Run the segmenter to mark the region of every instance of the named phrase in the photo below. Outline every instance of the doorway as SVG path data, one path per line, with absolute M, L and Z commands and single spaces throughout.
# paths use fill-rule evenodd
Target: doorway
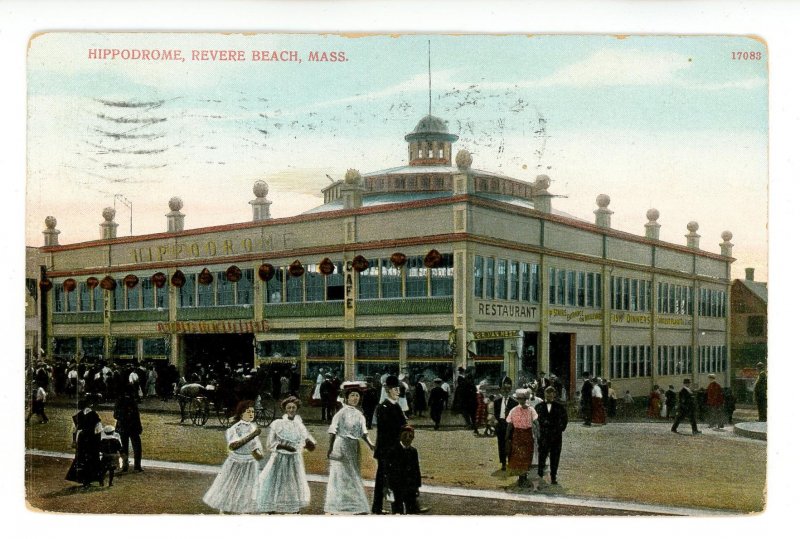
M 575 363 L 575 334 L 571 333 L 549 333 L 549 354 L 550 374 L 557 376 L 566 391 L 567 398 L 570 399 L 572 395 L 572 385 L 571 383 L 574 378 L 573 366 Z
M 183 339 L 184 349 L 185 371 L 187 375 L 198 370 L 202 366 L 206 373 L 222 371 L 226 364 L 233 370 L 243 367 L 247 371 L 253 368 L 254 363 L 253 334 L 186 334 Z

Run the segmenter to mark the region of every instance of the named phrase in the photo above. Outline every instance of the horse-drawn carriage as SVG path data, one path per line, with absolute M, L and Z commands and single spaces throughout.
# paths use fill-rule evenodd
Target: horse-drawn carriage
M 210 382 L 205 385 L 198 383 L 186 383 L 178 390 L 177 399 L 179 404 L 181 416 L 181 423 L 188 419 L 196 426 L 202 426 L 206 424 L 210 416 L 214 416 L 222 427 L 227 428 L 234 422 L 237 403 L 241 400 L 254 400 L 255 420 L 259 426 L 266 427 L 272 422 L 276 415 L 276 411 L 279 405 L 267 390 L 253 390 L 230 384 L 221 384 Z

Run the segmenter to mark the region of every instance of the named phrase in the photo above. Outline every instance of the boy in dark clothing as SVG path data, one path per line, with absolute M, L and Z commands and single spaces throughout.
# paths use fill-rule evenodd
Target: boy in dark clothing
M 419 489 L 421 485 L 421 475 L 417 450 L 411 445 L 414 438 L 414 428 L 406 424 L 402 429 L 400 436 L 400 443 L 391 450 L 388 460 L 388 471 L 387 475 L 388 485 L 394 496 L 392 503 L 392 514 L 418 514 L 428 512 L 428 508 L 420 508 L 418 503 Z
M 434 422 L 434 430 L 439 430 L 443 410 L 446 406 L 448 396 L 446 391 L 442 387 L 443 382 L 441 378 L 436 378 L 434 381 L 435 387 L 431 390 L 428 401 L 431 417 Z
M 108 473 L 109 478 L 108 487 L 113 486 L 114 474 L 117 468 L 119 458 L 122 447 L 120 435 L 116 432 L 113 426 L 108 425 L 104 427 L 101 433 L 100 444 L 101 458 L 100 485 L 103 486 L 106 472 Z

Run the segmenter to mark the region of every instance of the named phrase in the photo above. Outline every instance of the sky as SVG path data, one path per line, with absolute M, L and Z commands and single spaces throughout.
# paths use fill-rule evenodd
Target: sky
M 685 245 L 688 221 L 700 223 L 701 249 L 719 254 L 722 231 L 733 232 L 733 278 L 744 277 L 744 267 L 754 267 L 757 281 L 767 278 L 768 106 L 767 48 L 759 39 L 727 36 L 499 35 L 371 35 L 159 33 L 52 33 L 35 35 L 28 48 L 28 131 L 26 244 L 42 245 L 45 216 L 56 216 L 62 245 L 99 238 L 103 207 L 116 206 L 120 237 L 131 233 L 135 235 L 166 231 L 167 201 L 174 196 L 182 197 L 187 228 L 250 221 L 253 182 L 267 181 L 273 218 L 296 215 L 323 203 L 320 190 L 351 167 L 365 173 L 407 163 L 405 136 L 430 109 L 459 137 L 453 148 L 472 152 L 474 167 L 532 182 L 539 173 L 551 176 L 554 208 L 592 222 L 598 193 L 611 196 L 612 228 L 644 236 L 647 209 L 659 209 L 662 240 Z M 90 59 L 91 49 L 180 50 L 185 61 Z M 247 61 L 192 61 L 192 50 L 243 50 Z M 299 62 L 252 62 L 252 51 L 298 51 Z M 342 51 L 346 62 L 310 62 L 310 51 Z M 736 52 L 747 52 L 747 60 L 732 57 Z M 430 41 L 430 92 L 427 66 Z

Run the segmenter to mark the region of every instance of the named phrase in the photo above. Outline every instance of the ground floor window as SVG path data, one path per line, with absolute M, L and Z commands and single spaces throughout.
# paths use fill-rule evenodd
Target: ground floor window
M 650 370 L 651 356 L 651 347 L 648 345 L 615 345 L 611 347 L 611 379 L 624 378 L 649 377 L 651 374 Z
M 399 340 L 357 340 L 355 354 L 358 359 L 392 359 L 399 358 Z
M 474 378 L 476 385 L 485 382 L 489 385 L 499 385 L 504 373 L 504 362 L 501 360 L 490 360 L 486 361 L 475 361 L 475 376 Z
M 288 357 L 295 358 L 300 356 L 300 342 L 297 340 L 276 340 L 274 341 L 260 341 L 258 344 L 258 356 L 265 358 L 284 358 Z
M 84 355 L 84 359 L 99 359 L 104 353 L 105 337 L 83 337 L 81 340 L 81 347 Z
M 601 362 L 601 356 L 602 349 L 601 345 L 578 345 L 576 351 L 576 383 L 576 388 L 582 380 L 584 372 L 589 372 L 590 376 L 594 377 L 602 375 Z
M 659 346 L 658 351 L 656 367 L 656 374 L 665 376 L 670 375 L 688 375 L 692 373 L 692 350 L 690 346 Z
M 358 380 L 364 380 L 369 376 L 378 379 L 384 374 L 391 374 L 395 376 L 399 374 L 399 361 L 380 361 L 358 360 L 355 365 L 355 378 Z
M 54 358 L 73 360 L 77 350 L 77 340 L 73 337 L 68 338 L 54 338 L 53 352 Z
M 143 339 L 143 358 L 148 359 L 163 359 L 168 357 L 169 353 L 169 338 L 155 338 L 153 339 Z
M 321 373 L 323 377 L 329 373 L 333 376 L 338 377 L 340 381 L 343 381 L 344 371 L 344 361 L 318 360 L 307 361 L 305 379 L 315 384 L 318 382 L 318 377 Z
M 452 360 L 444 360 L 442 361 L 409 361 L 406 369 L 409 375 L 408 383 L 412 386 L 422 377 L 428 391 L 433 388 L 433 381 L 436 377 L 449 381 L 453 379 L 453 364 Z
M 476 341 L 476 357 L 481 359 L 492 360 L 504 360 L 504 339 L 491 339 L 489 340 L 480 340 Z

